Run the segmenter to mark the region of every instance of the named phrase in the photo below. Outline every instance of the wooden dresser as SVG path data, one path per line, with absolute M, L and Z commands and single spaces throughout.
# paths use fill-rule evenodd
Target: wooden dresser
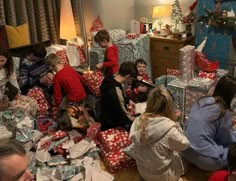
M 150 50 L 151 58 L 152 76 L 153 80 L 157 77 L 166 74 L 166 70 L 169 69 L 179 69 L 179 49 L 187 45 L 194 45 L 194 43 L 195 37 L 193 36 L 183 39 L 179 40 L 180 39 L 167 38 L 155 36 L 151 36 L 150 39 Z

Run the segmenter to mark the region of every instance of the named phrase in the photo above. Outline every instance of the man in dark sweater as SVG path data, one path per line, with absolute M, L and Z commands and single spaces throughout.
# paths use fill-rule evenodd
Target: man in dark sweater
M 102 126 L 102 130 L 104 130 L 116 127 L 122 127 L 126 129 L 128 131 L 134 119 L 134 117 L 130 115 L 127 108 L 127 104 L 134 104 L 132 101 L 130 102 L 127 100 L 124 94 L 123 85 L 125 82 L 136 77 L 137 73 L 137 71 L 136 67 L 134 63 L 129 61 L 127 61 L 122 63 L 120 67 L 119 72 L 115 77 L 105 77 L 102 83 L 100 88 L 101 92 L 101 115 L 100 119 Z

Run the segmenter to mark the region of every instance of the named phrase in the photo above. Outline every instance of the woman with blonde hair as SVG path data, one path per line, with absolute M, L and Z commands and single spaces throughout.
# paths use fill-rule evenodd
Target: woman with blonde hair
M 180 151 L 187 149 L 189 145 L 189 141 L 187 139 L 184 135 L 182 129 L 176 124 L 177 116 L 173 108 L 173 99 L 170 93 L 166 89 L 162 88 L 156 88 L 151 90 L 148 96 L 147 102 L 147 106 L 145 112 L 138 118 L 133 122 L 130 132 L 130 138 L 132 142 L 133 154 L 132 156 L 135 158 L 137 164 L 138 170 L 142 178 L 147 181 L 155 181 L 159 180 L 166 181 L 174 181 L 178 180 L 185 170 L 185 167 L 178 153 Z

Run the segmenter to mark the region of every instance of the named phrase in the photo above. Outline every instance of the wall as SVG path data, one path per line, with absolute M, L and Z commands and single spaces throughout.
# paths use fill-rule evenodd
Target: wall
M 174 0 L 139 0 L 135 0 L 135 18 L 138 19 L 142 17 L 146 17 L 148 20 L 149 21 L 153 22 L 154 21 L 152 18 L 152 10 L 154 6 L 161 5 L 172 5 L 174 2 Z M 188 7 L 196 0 L 179 0 L 180 5 L 182 10 L 182 13 L 185 14 L 190 11 L 188 9 Z M 163 19 L 164 24 L 171 24 L 170 18 L 165 18 L 167 19 Z M 159 25 L 154 24 L 154 28 L 155 27 Z
M 149 21 L 153 21 L 152 18 L 152 8 L 157 5 L 173 4 L 174 0 L 84 0 L 83 5 L 84 3 L 84 10 L 86 26 L 87 33 L 91 36 L 89 30 L 94 19 L 98 15 L 100 16 L 104 24 L 105 28 L 109 29 L 113 29 L 118 28 L 126 30 L 127 34 L 130 30 L 130 21 L 134 19 L 138 19 L 142 17 L 146 17 Z M 179 0 L 182 9 L 183 15 L 188 11 L 188 7 L 196 0 Z M 163 19 L 164 23 L 170 23 L 170 19 Z
M 84 0 L 84 7 L 86 26 L 87 32 L 89 33 L 88 29 L 89 30 L 94 19 L 99 15 L 106 29 L 123 29 L 127 31 L 128 32 L 130 28 L 130 21 L 135 18 L 134 17 L 134 1 L 136 0 Z

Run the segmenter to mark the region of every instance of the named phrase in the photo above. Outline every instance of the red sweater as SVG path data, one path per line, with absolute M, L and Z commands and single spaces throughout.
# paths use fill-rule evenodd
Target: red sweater
M 106 51 L 105 55 L 105 59 L 103 63 L 103 66 L 102 67 L 107 69 L 106 75 L 113 75 L 117 73 L 118 73 L 119 68 L 118 57 L 118 50 L 117 46 L 113 44 L 112 46 L 107 48 Z
M 60 105 L 63 95 L 63 94 L 66 95 L 68 101 L 73 102 L 78 102 L 85 98 L 86 97 L 86 93 L 83 86 L 81 82 L 81 78 L 80 74 L 76 72 L 73 68 L 69 66 L 65 66 L 65 67 L 56 73 L 53 79 L 54 97 L 55 101 L 55 105 L 58 106 Z

